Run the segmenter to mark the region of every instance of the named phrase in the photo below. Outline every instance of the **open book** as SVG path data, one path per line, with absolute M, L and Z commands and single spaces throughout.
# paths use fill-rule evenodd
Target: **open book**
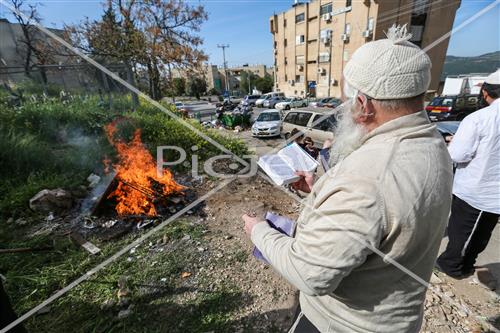
M 320 164 L 315 160 L 297 144 L 295 142 L 280 150 L 277 154 L 267 155 L 260 157 L 257 163 L 272 180 L 278 185 L 286 185 L 297 181 L 300 177 L 295 175 L 295 171 L 300 171 L 313 172 L 317 167 Z

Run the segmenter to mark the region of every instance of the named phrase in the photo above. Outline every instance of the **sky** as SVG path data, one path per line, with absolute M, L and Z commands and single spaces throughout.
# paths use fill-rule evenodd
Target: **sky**
M 262 63 L 269 65 L 273 64 L 272 43 L 272 36 L 269 30 L 269 17 L 276 13 L 284 12 L 293 5 L 293 0 L 187 0 L 191 5 L 203 4 L 210 18 L 201 26 L 200 36 L 204 39 L 203 48 L 209 57 L 209 62 L 213 64 L 222 65 L 222 50 L 216 46 L 225 43 L 230 45 L 226 52 L 226 59 L 229 65 L 255 64 Z M 452 34 L 448 49 L 448 54 L 456 56 L 474 56 L 500 50 L 500 1 L 496 0 L 498 5 L 460 30 Z M 42 0 L 37 2 L 43 4 L 38 8 L 44 25 L 50 27 L 61 27 L 65 24 L 76 24 L 85 17 L 98 18 L 102 15 L 103 8 L 102 1 L 92 0 Z M 461 8 L 457 11 L 454 28 L 473 16 L 483 8 L 494 2 L 495 0 L 462 0 Z M 0 16 L 12 19 L 0 2 Z M 28 2 L 36 2 L 31 0 L 24 0 Z

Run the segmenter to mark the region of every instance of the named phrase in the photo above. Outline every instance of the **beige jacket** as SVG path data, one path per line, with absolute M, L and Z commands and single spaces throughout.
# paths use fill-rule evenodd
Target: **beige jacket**
M 252 231 L 252 240 L 275 269 L 299 290 L 302 312 L 322 332 L 417 332 L 421 324 L 426 288 L 412 277 L 390 263 L 392 259 L 423 280 L 429 280 L 450 211 L 452 184 L 452 163 L 443 140 L 433 125 L 429 123 L 426 113 L 422 111 L 386 123 L 368 134 L 362 146 L 319 179 L 308 197 L 298 220 L 295 238 L 286 237 L 264 223 L 257 224 Z

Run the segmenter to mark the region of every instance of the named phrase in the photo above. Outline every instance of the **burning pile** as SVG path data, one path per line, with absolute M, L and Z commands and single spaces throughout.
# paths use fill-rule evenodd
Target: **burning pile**
M 126 143 L 122 140 L 114 138 L 117 131 L 117 121 L 107 124 L 105 128 L 108 140 L 117 150 L 119 159 L 118 163 L 112 165 L 116 172 L 116 179 L 118 183 L 114 191 L 107 195 L 107 199 L 114 199 L 116 203 L 115 209 L 118 215 L 135 215 L 158 216 L 155 206 L 156 201 L 169 195 L 181 191 L 185 188 L 175 182 L 171 173 L 167 170 L 163 170 L 163 176 L 158 176 L 156 165 L 152 156 L 143 144 L 141 140 L 141 133 L 140 129 L 136 129 L 131 143 Z

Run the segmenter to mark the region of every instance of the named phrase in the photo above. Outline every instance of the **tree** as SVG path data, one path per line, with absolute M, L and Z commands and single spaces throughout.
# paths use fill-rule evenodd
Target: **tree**
M 38 66 L 38 68 L 42 81 L 44 84 L 44 89 L 46 89 L 47 79 L 46 70 L 44 66 L 53 61 L 53 56 L 49 43 L 46 38 L 43 38 L 36 27 L 36 24 L 40 24 L 41 20 L 38 13 L 37 4 L 28 4 L 27 9 L 24 4 L 24 0 L 10 0 L 12 5 L 15 9 L 13 15 L 21 27 L 22 35 L 16 42 L 17 53 L 23 58 L 23 64 L 25 75 L 30 78 L 33 68 Z
M 198 68 L 208 57 L 198 48 L 202 43 L 202 39 L 196 35 L 207 16 L 202 6 L 193 7 L 187 4 L 182 0 L 108 0 L 107 7 L 103 16 L 100 20 L 91 21 L 87 19 L 78 26 L 70 28 L 72 39 L 77 46 L 94 56 L 104 57 L 112 61 L 119 61 L 126 64 L 137 73 L 139 68 L 145 71 L 150 96 L 158 101 L 162 96 L 162 92 L 168 88 L 167 82 L 171 79 L 171 68 Z
M 207 85 L 205 80 L 203 78 L 197 77 L 192 77 L 188 82 L 188 88 L 187 88 L 189 96 L 196 96 L 197 99 L 200 99 L 200 96 L 205 93 L 207 89 Z
M 172 80 L 172 84 L 173 92 L 174 96 L 181 96 L 185 94 L 186 86 L 186 80 L 183 78 L 175 78 Z
M 274 84 L 274 82 L 271 76 L 267 75 L 266 74 L 263 78 L 261 77 L 260 77 L 256 80 L 255 85 L 256 89 L 262 92 L 262 93 L 266 93 L 272 91 Z
M 243 71 L 240 74 L 240 90 L 243 94 L 247 94 L 251 93 L 252 88 L 255 87 L 256 83 L 259 78 L 258 76 L 251 72 Z

